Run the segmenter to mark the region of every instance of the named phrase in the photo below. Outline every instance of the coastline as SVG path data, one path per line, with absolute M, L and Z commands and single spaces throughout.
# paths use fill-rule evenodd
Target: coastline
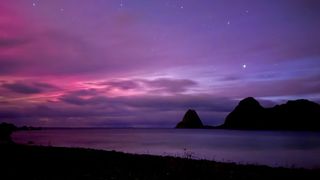
M 269 179 L 274 178 L 307 179 L 320 179 L 320 169 L 316 169 L 310 170 L 298 168 L 283 168 L 271 167 L 260 165 L 242 165 L 234 163 L 225 163 L 206 160 L 196 160 L 185 158 L 164 156 L 128 154 L 120 152 L 78 148 L 53 147 L 41 146 L 34 146 L 13 144 L 7 145 L 1 144 L 0 149 L 1 169 L 3 173 L 0 174 L 1 179 L 92 179 L 90 180 L 99 179 Z

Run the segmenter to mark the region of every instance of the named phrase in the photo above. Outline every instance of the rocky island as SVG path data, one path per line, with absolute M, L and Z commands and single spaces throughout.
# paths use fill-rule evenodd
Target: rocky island
M 295 100 L 288 101 L 287 103 L 275 106 L 270 108 L 266 108 L 262 107 L 258 101 L 251 97 L 248 97 L 239 102 L 239 103 L 235 108 L 226 118 L 224 124 L 219 128 L 228 129 L 238 129 L 261 130 L 294 130 L 313 131 L 320 130 L 320 105 L 314 102 L 307 100 L 303 99 Z
M 176 126 L 176 128 L 204 128 L 203 124 L 195 110 L 191 109 L 189 109 L 185 114 L 182 120 L 182 121 L 179 122 Z
M 314 102 L 305 99 L 293 100 L 287 101 L 287 103 L 275 106 L 270 108 L 266 108 L 260 105 L 258 101 L 252 97 L 247 97 L 239 102 L 235 109 L 227 115 L 223 124 L 215 127 L 203 125 L 198 115 L 195 110 L 189 109 L 185 114 L 181 122 L 176 125 L 176 128 L 200 128 L 231 129 L 256 130 L 277 130 L 312 131 L 320 131 L 320 105 Z

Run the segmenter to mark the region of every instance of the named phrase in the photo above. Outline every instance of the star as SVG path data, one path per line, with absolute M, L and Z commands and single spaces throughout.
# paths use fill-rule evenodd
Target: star
M 36 5 L 36 3 L 32 3 L 32 6 L 35 7 Z
M 183 7 L 185 6 L 180 6 L 181 9 L 185 8 Z
M 227 21 L 227 25 L 230 25 L 230 21 Z
M 249 10 L 247 10 L 244 12 L 249 13 Z
M 242 67 L 244 69 L 246 69 L 247 65 L 245 64 L 243 64 Z
M 123 0 L 120 0 L 120 5 L 119 3 L 120 8 L 123 8 L 124 5 Z

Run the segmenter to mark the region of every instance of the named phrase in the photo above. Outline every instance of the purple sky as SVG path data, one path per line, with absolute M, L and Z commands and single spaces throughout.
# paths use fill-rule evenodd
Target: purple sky
M 179 121 L 188 108 L 195 108 L 205 124 L 216 125 L 221 124 L 226 116 L 242 98 L 249 96 L 257 97 L 266 107 L 292 99 L 306 98 L 320 103 L 320 0 L 223 0 L 219 1 L 211 0 L 1 0 L 0 5 L 0 120 L 14 123 L 18 125 L 82 127 L 87 126 L 112 127 L 172 127 Z

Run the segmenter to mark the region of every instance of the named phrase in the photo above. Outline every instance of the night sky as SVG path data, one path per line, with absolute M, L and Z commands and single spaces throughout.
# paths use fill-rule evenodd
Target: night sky
M 0 120 L 21 125 L 67 127 L 174 127 L 188 108 L 195 108 L 205 124 L 214 125 L 221 124 L 226 116 L 242 98 L 249 96 L 257 97 L 264 106 L 271 106 L 277 103 L 282 103 L 289 99 L 299 99 L 304 98 L 320 102 L 320 1 L 316 0 L 223 0 L 219 1 L 211 0 L 1 0 L 0 5 Z

